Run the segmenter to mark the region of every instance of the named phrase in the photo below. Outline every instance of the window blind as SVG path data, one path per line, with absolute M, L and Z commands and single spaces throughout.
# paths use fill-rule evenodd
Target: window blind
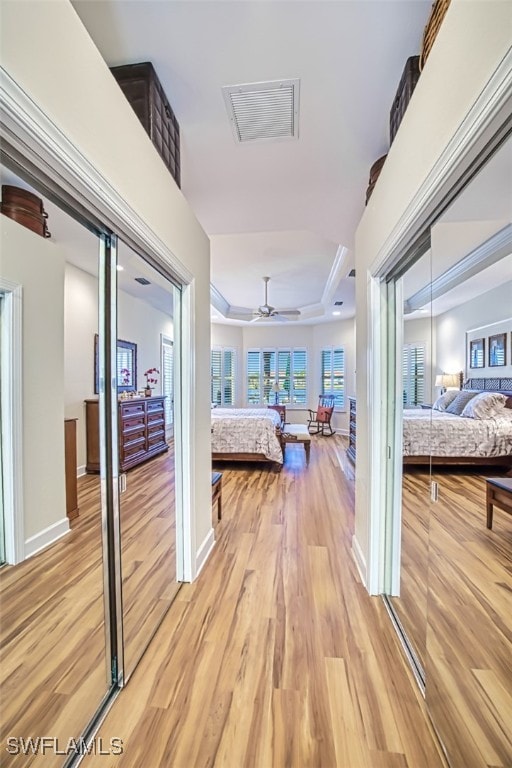
M 277 398 L 277 402 L 284 405 L 289 404 L 306 405 L 307 395 L 307 353 L 305 349 L 254 349 L 247 352 L 247 404 L 252 405 L 274 404 L 276 400 L 276 394 L 272 389 L 275 382 L 279 383 L 280 390 Z
M 164 405 L 165 421 L 166 427 L 170 427 L 173 423 L 173 401 L 174 385 L 173 378 L 174 374 L 173 367 L 173 342 L 166 340 L 162 340 L 162 393 L 165 397 Z
M 424 403 L 425 387 L 425 367 L 426 349 L 424 344 L 415 344 L 406 344 L 403 346 L 402 369 L 403 397 L 403 406 L 418 405 Z
M 230 348 L 215 348 L 211 350 L 211 403 L 220 406 L 234 405 L 235 399 L 235 350 Z
M 345 365 L 344 348 L 324 348 L 321 353 L 321 380 L 322 394 L 329 394 L 334 395 L 334 407 L 339 408 L 344 407 L 345 388 L 344 383 Z

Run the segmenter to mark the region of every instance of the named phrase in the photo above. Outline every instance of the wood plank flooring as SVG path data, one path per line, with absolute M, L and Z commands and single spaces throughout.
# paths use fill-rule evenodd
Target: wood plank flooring
M 512 762 L 512 517 L 496 508 L 493 530 L 486 529 L 485 482 L 481 475 L 458 474 L 435 477 L 440 483 L 440 502 L 431 506 L 429 533 L 429 557 L 427 615 L 427 679 L 426 700 L 450 755 L 454 755 L 453 768 L 479 768 L 486 766 L 509 768 Z
M 77 738 L 95 712 L 108 689 L 105 650 L 100 499 L 98 475 L 86 475 L 78 480 L 80 516 L 72 521 L 72 531 L 46 550 L 18 565 L 0 568 L 0 714 L 0 765 L 25 766 L 32 765 L 61 766 L 64 758 L 47 752 L 46 756 L 10 756 L 4 751 L 7 737 L 52 736 L 65 745 L 71 737 Z M 170 451 L 128 472 L 128 490 L 121 497 L 120 507 L 125 659 L 129 676 L 177 592 L 175 559 L 174 456 L 171 444 Z
M 431 503 L 429 497 L 430 476 L 427 471 L 416 469 L 403 477 L 403 517 L 401 597 L 392 600 L 398 616 L 423 664 L 426 674 L 426 701 L 454 768 L 508 767 L 512 764 L 512 518 L 497 508 L 493 531 L 486 529 L 485 477 L 467 470 L 435 472 L 440 489 L 438 502 Z
M 123 739 L 124 752 L 121 756 L 87 756 L 84 768 L 115 766 L 190 768 L 197 766 L 276 768 L 393 768 L 435 768 L 444 764 L 425 714 L 424 702 L 418 694 L 381 600 L 369 597 L 360 581 L 351 552 L 353 524 L 353 483 L 339 465 L 344 446 L 339 437 L 313 438 L 310 466 L 306 469 L 303 446 L 288 446 L 285 468 L 279 475 L 260 465 L 223 465 L 223 517 L 216 530 L 218 544 L 195 583 L 183 586 L 126 688 L 119 696 L 98 733 L 105 743 L 114 736 Z

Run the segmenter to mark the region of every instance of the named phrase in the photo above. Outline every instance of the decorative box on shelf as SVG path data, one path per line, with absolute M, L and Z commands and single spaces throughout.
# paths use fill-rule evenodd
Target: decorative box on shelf
M 386 154 L 373 163 L 370 169 L 369 182 L 366 193 L 366 205 L 370 198 L 383 166 L 388 155 Z
M 420 56 L 413 56 L 408 58 L 398 86 L 397 92 L 390 111 L 390 141 L 392 144 L 419 78 L 420 74 L 419 60 Z
M 151 62 L 145 62 L 120 66 L 111 68 L 112 73 L 117 81 L 177 184 L 179 188 L 181 184 L 180 169 L 180 132 L 178 123 Z

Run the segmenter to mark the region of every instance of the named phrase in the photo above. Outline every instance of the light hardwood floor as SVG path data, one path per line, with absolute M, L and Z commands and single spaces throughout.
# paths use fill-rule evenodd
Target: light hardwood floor
M 288 446 L 285 469 L 278 475 L 261 465 L 223 465 L 223 517 L 216 530 L 218 544 L 197 581 L 182 587 L 128 685 L 115 702 L 99 732 L 104 744 L 114 737 L 123 739 L 124 753 L 119 756 L 88 756 L 84 768 L 115 766 L 182 768 L 209 766 L 269 768 L 404 768 L 436 768 L 444 764 L 425 714 L 424 702 L 418 694 L 381 600 L 369 597 L 360 581 L 351 552 L 353 525 L 353 482 L 339 466 L 345 448 L 339 437 L 312 439 L 310 466 L 306 469 L 303 446 Z
M 78 480 L 80 516 L 72 521 L 72 531 L 55 544 L 19 565 L 0 568 L 0 765 L 24 766 L 28 765 L 61 766 L 64 758 L 50 754 L 31 758 L 9 755 L 4 750 L 7 737 L 50 736 L 58 740 L 61 749 L 71 737 L 77 738 L 94 714 L 108 688 L 105 650 L 100 496 L 98 475 L 86 475 Z M 169 451 L 129 471 L 127 492 L 121 496 L 120 510 L 125 662 L 129 677 L 177 591 L 175 556 L 174 455 L 172 444 Z
M 392 600 L 401 622 L 410 638 L 426 672 L 426 702 L 455 768 L 509 767 L 512 762 L 512 517 L 496 508 L 493 531 L 486 529 L 485 476 L 467 470 L 436 472 L 434 477 L 439 484 L 439 500 L 430 503 L 430 477 L 429 472 L 416 468 L 403 477 L 403 508 L 401 597 Z M 493 469 L 491 475 L 500 473 Z

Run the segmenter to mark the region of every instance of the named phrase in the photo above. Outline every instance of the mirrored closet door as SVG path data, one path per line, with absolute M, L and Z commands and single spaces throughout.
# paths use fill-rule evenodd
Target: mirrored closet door
M 117 292 L 118 339 L 129 342 L 132 352 L 131 364 L 127 362 L 126 353 L 118 346 L 118 382 L 121 386 L 118 398 L 118 425 L 120 488 L 120 531 L 123 635 L 125 680 L 129 677 L 168 609 L 180 586 L 178 578 L 174 431 L 174 353 L 175 317 L 180 313 L 180 291 L 169 279 L 121 241 L 118 251 Z
M 397 489 L 393 502 L 393 521 L 401 520 L 399 594 L 388 599 L 416 665 L 430 715 L 450 761 L 456 766 L 509 765 L 512 754 L 509 714 L 511 667 L 512 517 L 496 506 L 491 529 L 488 525 L 486 499 L 489 483 L 506 481 L 512 469 L 512 411 L 508 397 L 512 390 L 512 260 L 512 141 L 503 143 L 431 228 L 426 239 L 430 246 L 399 278 L 404 303 L 397 302 L 395 345 L 403 351 L 402 370 L 395 368 L 397 386 L 392 394 L 400 405 L 419 395 L 419 402 L 397 411 L 396 427 L 401 446 L 394 469 Z M 425 308 L 425 319 L 418 315 Z M 401 305 L 404 322 L 399 319 Z
M 1 306 L 1 437 L 3 520 L 5 531 L 5 563 L 0 569 L 1 651 L 0 670 L 2 763 L 27 764 L 22 739 L 52 737 L 45 758 L 38 747 L 34 763 L 44 760 L 46 765 L 62 765 L 68 741 L 81 736 L 113 686 L 108 602 L 104 595 L 102 508 L 98 479 L 86 473 L 86 426 L 84 400 L 94 392 L 93 339 L 98 330 L 101 234 L 82 225 L 5 166 L 1 170 L 3 214 L 0 218 L 1 256 L 0 284 Z M 36 216 L 28 207 L 35 202 L 45 210 Z

